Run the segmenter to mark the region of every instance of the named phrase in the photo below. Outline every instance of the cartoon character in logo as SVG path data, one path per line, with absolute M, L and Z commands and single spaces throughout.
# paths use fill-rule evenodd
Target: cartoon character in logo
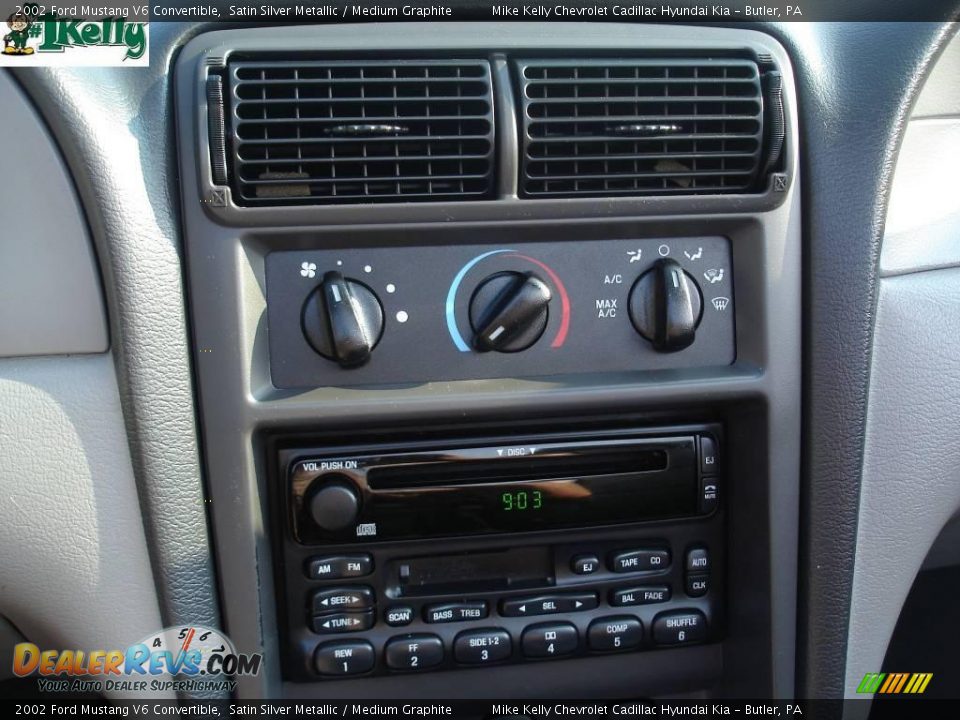
M 29 28 L 33 23 L 28 17 L 21 12 L 15 12 L 8 17 L 7 22 L 10 32 L 3 37 L 4 47 L 3 54 L 24 55 L 34 54 L 34 49 L 26 46 L 29 35 Z

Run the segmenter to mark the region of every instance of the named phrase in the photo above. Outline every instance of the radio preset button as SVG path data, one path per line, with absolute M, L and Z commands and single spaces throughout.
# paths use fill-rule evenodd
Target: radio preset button
M 385 648 L 385 659 L 388 667 L 398 670 L 417 670 L 424 669 L 438 665 L 444 660 L 444 648 L 441 640 L 437 635 L 423 634 L 410 635 L 394 638 L 388 641 Z
M 576 627 L 569 623 L 549 623 L 528 627 L 522 634 L 521 645 L 525 656 L 539 658 L 556 657 L 570 654 L 576 651 L 578 644 L 578 633 Z
M 571 562 L 571 569 L 573 573 L 580 575 L 588 575 L 597 572 L 599 568 L 599 559 L 594 555 L 581 555 L 573 558 Z
M 668 550 L 662 549 L 641 549 L 620 552 L 613 554 L 609 559 L 609 569 L 614 572 L 625 573 L 663 570 L 670 566 L 670 554 Z
M 468 601 L 462 602 L 445 603 L 427 606 L 424 611 L 424 618 L 427 623 L 436 623 L 459 622 L 482 619 L 488 617 L 488 609 L 486 601 Z
M 387 609 L 384 614 L 385 623 L 392 627 L 398 627 L 407 625 L 412 622 L 414 615 L 414 609 L 409 606 L 395 606 Z
M 571 594 L 534 596 L 536 597 L 517 598 L 501 601 L 500 614 L 506 617 L 521 617 L 552 614 L 585 611 L 595 609 L 598 605 L 598 598 L 596 592 Z
M 509 658 L 512 650 L 512 643 L 510 635 L 504 629 L 487 629 L 464 631 L 457 635 L 454 642 L 454 658 L 458 663 L 469 664 L 486 664 L 500 661 Z
M 372 609 L 361 612 L 340 612 L 330 613 L 312 618 L 312 628 L 314 632 L 320 634 L 345 633 L 366 630 L 374 625 L 374 617 Z
M 592 622 L 588 629 L 588 643 L 591 650 L 598 651 L 618 651 L 632 649 L 641 645 L 643 638 L 643 626 L 640 620 L 631 616 L 615 616 L 598 619 Z
M 702 597 L 709 591 L 709 575 L 705 574 L 687 574 L 685 582 L 685 586 L 686 594 L 691 597 Z
M 318 614 L 338 610 L 360 610 L 372 608 L 374 603 L 374 593 L 370 587 L 362 586 L 355 587 L 344 587 L 320 590 L 314 592 L 312 599 L 313 614 Z
M 357 554 L 355 555 L 347 555 L 316 557 L 309 560 L 307 566 L 307 574 L 310 579 L 321 580 L 328 580 L 360 577 L 368 575 L 373 571 L 373 560 L 370 554 Z
M 669 586 L 643 586 L 611 590 L 610 596 L 610 604 L 617 607 L 630 606 L 668 602 L 671 597 L 671 590 Z
M 371 643 L 363 640 L 349 640 L 347 641 L 335 641 L 322 644 L 317 648 L 314 657 L 314 665 L 318 673 L 322 675 L 353 675 L 365 673 L 373 669 L 375 662 L 375 651 Z
M 692 643 L 703 641 L 707 634 L 706 618 L 701 612 L 694 610 L 689 611 L 669 612 L 660 613 L 655 617 L 653 625 L 653 639 L 659 645 L 672 645 Z

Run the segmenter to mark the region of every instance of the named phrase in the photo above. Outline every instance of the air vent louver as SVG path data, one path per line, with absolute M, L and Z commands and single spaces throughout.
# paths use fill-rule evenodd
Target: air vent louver
M 237 203 L 246 206 L 332 204 L 482 199 L 492 196 L 494 139 L 493 102 L 489 63 L 477 60 L 371 61 L 239 61 L 230 63 L 234 161 L 231 175 Z
M 523 152 L 519 193 L 525 197 L 710 194 L 751 192 L 756 182 L 763 141 L 763 101 L 757 65 L 749 60 L 727 59 L 620 59 L 616 60 L 522 60 L 515 63 L 522 98 Z

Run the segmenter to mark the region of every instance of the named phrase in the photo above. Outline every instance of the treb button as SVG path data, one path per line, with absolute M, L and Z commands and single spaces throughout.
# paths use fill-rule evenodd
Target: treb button
M 487 603 L 483 601 L 467 601 L 463 602 L 446 603 L 427 606 L 424 611 L 424 620 L 428 623 L 437 623 L 458 622 L 482 619 L 487 617 L 488 613 Z

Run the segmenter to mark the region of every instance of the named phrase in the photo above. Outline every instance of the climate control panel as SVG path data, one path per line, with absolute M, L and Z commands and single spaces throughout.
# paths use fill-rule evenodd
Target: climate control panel
M 728 365 L 735 359 L 733 274 L 729 241 L 722 236 L 550 243 L 511 243 L 506 238 L 501 245 L 327 249 L 271 252 L 266 259 L 268 319 L 272 378 L 276 387 L 344 386 L 507 377 L 533 377 L 575 373 L 636 371 Z

